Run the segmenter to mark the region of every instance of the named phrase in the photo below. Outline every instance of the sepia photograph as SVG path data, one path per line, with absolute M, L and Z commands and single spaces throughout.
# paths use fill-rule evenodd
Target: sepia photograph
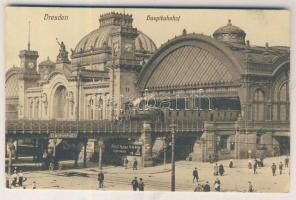
M 10 190 L 83 190 L 116 191 L 227 192 L 254 193 L 288 193 L 290 189 L 290 97 L 289 93 L 290 67 L 290 11 L 283 9 L 247 9 L 155 8 L 103 7 L 99 8 L 6 6 L 5 11 L 5 56 L 5 146 L 0 147 L 5 149 L 5 187 Z

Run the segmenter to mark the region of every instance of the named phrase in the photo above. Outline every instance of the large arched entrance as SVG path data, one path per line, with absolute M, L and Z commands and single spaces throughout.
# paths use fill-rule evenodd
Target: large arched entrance
M 53 103 L 53 108 L 52 106 L 53 112 L 53 118 L 56 119 L 62 119 L 66 118 L 66 96 L 67 90 L 65 86 L 61 85 L 59 86 L 58 86 L 54 94 Z

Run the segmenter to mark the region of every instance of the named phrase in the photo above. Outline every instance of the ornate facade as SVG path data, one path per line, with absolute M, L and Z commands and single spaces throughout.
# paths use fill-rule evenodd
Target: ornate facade
M 289 83 L 290 51 L 288 47 L 266 45 L 265 47 L 250 45 L 250 41 L 245 41 L 246 32 L 230 23 L 214 31 L 213 37 L 199 34 L 183 32 L 158 48 L 150 38 L 133 26 L 133 19 L 131 15 L 115 13 L 108 13 L 101 16 L 99 28 L 93 31 L 81 39 L 71 53 L 70 60 L 65 44 L 57 41 L 60 47 L 55 63 L 49 59 L 37 64 L 38 52 L 29 49 L 20 51 L 21 63 L 19 67 L 12 67 L 6 74 L 6 119 L 57 120 L 81 121 L 86 120 L 118 120 L 126 109 L 126 103 L 143 96 L 153 97 L 153 106 L 161 107 L 159 102 L 169 99 L 174 109 L 162 109 L 163 119 L 169 121 L 174 120 L 181 123 L 187 123 L 200 122 L 202 130 L 190 150 L 192 159 L 205 160 L 207 156 L 217 154 L 220 158 L 239 157 L 244 156 L 250 150 L 254 152 L 263 150 L 268 154 L 273 154 L 275 146 L 279 148 L 280 153 L 289 153 Z

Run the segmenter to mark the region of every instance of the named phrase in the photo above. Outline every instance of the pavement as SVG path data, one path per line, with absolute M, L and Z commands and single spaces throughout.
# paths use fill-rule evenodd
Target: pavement
M 228 168 L 228 160 L 219 161 L 218 164 L 223 163 L 225 170 L 225 175 L 218 177 L 221 182 L 221 192 L 247 192 L 248 186 L 248 182 L 251 181 L 255 189 L 255 192 L 271 192 L 276 193 L 289 192 L 290 182 L 289 168 L 284 168 L 282 176 L 277 169 L 277 176 L 272 176 L 271 166 L 273 162 L 278 165 L 281 160 L 284 164 L 284 157 L 273 157 L 264 159 L 265 166 L 257 169 L 257 174 L 253 174 L 253 170 L 247 168 L 248 160 L 243 159 L 239 160 L 234 160 L 234 168 Z M 36 170 L 24 172 L 24 176 L 28 179 L 23 185 L 28 189 L 32 188 L 33 181 L 35 181 L 38 189 L 68 189 L 91 190 L 98 190 L 97 174 L 100 171 L 95 163 L 86 168 L 73 168 L 67 167 L 61 170 L 57 170 L 53 172 Z M 103 166 L 103 170 L 105 176 L 104 189 L 99 190 L 114 191 L 132 191 L 131 182 L 134 177 L 143 178 L 145 185 L 145 191 L 170 191 L 170 184 L 171 176 L 170 163 L 167 163 L 165 167 L 161 165 L 134 170 L 125 168 L 121 166 Z M 198 183 L 204 183 L 208 180 L 213 190 L 213 184 L 217 177 L 213 173 L 213 165 L 215 164 L 190 161 L 176 161 L 176 191 L 193 191 L 197 183 L 192 181 L 192 170 L 197 167 L 200 179 Z M 66 161 L 63 165 L 67 165 Z

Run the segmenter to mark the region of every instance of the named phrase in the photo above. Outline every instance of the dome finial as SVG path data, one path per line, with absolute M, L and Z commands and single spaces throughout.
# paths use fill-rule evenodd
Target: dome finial
M 232 25 L 231 20 L 232 19 L 228 19 L 228 25 L 231 26 Z

